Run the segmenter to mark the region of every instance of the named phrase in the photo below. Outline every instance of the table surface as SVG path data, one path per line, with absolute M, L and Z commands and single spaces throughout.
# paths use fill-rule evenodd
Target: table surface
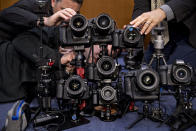
M 102 121 L 98 118 L 94 116 L 86 119 L 90 120 L 90 123 L 80 126 L 65 130 L 68 131 L 79 131 L 77 130 L 84 131 L 129 131 L 126 127 L 136 120 L 138 118 L 138 114 L 135 112 L 130 112 L 121 118 L 118 118 L 118 119 L 112 122 L 104 122 Z M 160 124 L 156 122 L 154 122 L 148 119 L 144 119 L 137 124 L 131 129 L 129 130 L 133 131 L 169 131 L 169 127 L 166 125 L 162 125 L 160 128 L 156 127 Z M 166 108 L 166 109 L 169 114 L 175 110 L 175 100 L 173 96 L 163 96 L 162 99 L 165 102 L 161 105 Z M 0 104 L 0 128 L 2 128 L 5 122 L 8 110 L 12 107 L 13 103 L 8 103 L 4 104 Z M 40 128 L 33 129 L 31 123 L 27 129 L 27 131 L 31 131 L 38 130 L 44 131 L 46 129 Z M 196 126 L 193 126 L 186 131 L 196 131 Z M 141 109 L 142 105 L 141 101 L 135 104 Z M 193 101 L 193 106 L 196 102 L 195 98 Z

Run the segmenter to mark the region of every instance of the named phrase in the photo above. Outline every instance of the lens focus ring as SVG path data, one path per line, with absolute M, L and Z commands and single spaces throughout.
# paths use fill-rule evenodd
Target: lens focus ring
M 124 31 L 123 36 L 124 40 L 126 43 L 128 47 L 132 47 L 136 44 L 138 43 L 141 38 L 141 37 L 140 33 L 138 29 L 131 26 L 127 26 Z
M 104 56 L 100 58 L 97 62 L 97 68 L 99 73 L 105 76 L 108 76 L 113 74 L 116 70 L 116 64 L 113 58 L 108 56 Z
M 77 96 L 83 93 L 85 85 L 85 84 L 82 78 L 79 77 L 81 76 L 74 75 L 69 78 L 67 80 L 65 84 L 65 88 L 63 89 L 67 90 L 68 94 L 72 96 Z
M 160 79 L 158 73 L 151 69 L 147 69 L 142 71 L 137 75 L 137 83 L 141 90 L 149 92 L 155 90 L 159 85 Z
M 116 90 L 110 86 L 105 86 L 101 91 L 101 96 L 103 100 L 107 101 L 111 101 L 115 98 L 116 94 Z
M 101 31 L 109 30 L 111 28 L 112 24 L 112 20 L 110 16 L 106 14 L 102 14 L 100 15 L 96 18 L 95 23 L 98 29 L 103 30 Z
M 172 72 L 174 80 L 178 83 L 185 83 L 183 84 L 187 83 L 188 84 L 191 80 L 191 69 L 186 66 L 182 65 L 178 66 L 177 65 L 174 69 L 173 67 L 173 72 Z
M 82 32 L 86 30 L 88 25 L 88 21 L 87 20 L 83 15 L 79 14 L 74 16 L 73 16 L 70 21 L 69 25 L 73 31 L 78 32 Z

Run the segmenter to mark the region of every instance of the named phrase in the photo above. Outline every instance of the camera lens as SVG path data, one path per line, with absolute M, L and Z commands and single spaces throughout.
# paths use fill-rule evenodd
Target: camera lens
M 103 16 L 99 18 L 98 21 L 98 25 L 103 28 L 104 28 L 108 27 L 110 23 L 110 19 L 108 17 L 104 16 Z
M 116 90 L 110 86 L 105 86 L 101 91 L 101 95 L 102 99 L 106 101 L 110 101 L 114 100 L 114 99 L 116 95 Z
M 110 16 L 106 14 L 102 14 L 100 15 L 96 18 L 96 19 L 95 23 L 98 29 L 98 30 L 103 31 L 109 30 L 111 28 L 112 24 L 112 20 Z
M 67 92 L 71 97 L 76 97 L 80 95 L 84 92 L 85 88 L 85 83 L 81 77 L 76 75 L 71 76 L 70 79 L 69 77 L 65 83 L 65 88 L 64 88 Z
M 112 67 L 112 63 L 109 61 L 104 61 L 101 66 L 104 71 L 109 71 Z
M 177 66 L 173 68 L 173 74 L 172 72 L 174 80 L 174 81 L 178 83 L 188 84 L 191 80 L 191 71 L 187 66 L 179 65 L 181 66 Z
M 187 77 L 187 72 L 184 70 L 178 70 L 177 72 L 177 76 L 181 79 L 183 79 Z
M 128 36 L 126 36 L 129 40 L 134 41 L 135 39 L 137 34 L 131 30 L 133 30 L 132 26 L 131 28 L 130 26 L 129 30 L 126 35 Z
M 73 16 L 70 21 L 69 25 L 72 31 L 74 31 L 74 35 L 79 37 L 83 36 L 85 31 L 86 31 L 88 24 L 88 22 L 86 18 L 82 15 L 78 14 L 78 15 Z
M 108 76 L 113 74 L 116 70 L 116 64 L 113 58 L 108 56 L 104 56 L 100 58 L 97 62 L 97 66 L 98 72 L 104 76 Z
M 73 22 L 73 26 L 78 29 L 82 28 L 84 25 L 84 21 L 80 18 L 76 18 Z
M 69 86 L 69 88 L 73 91 L 77 91 L 81 88 L 81 84 L 80 81 L 72 79 L 74 80 L 70 81 Z
M 159 85 L 160 80 L 159 77 L 158 73 L 151 69 L 146 69 L 144 70 L 143 70 L 140 72 L 139 73 L 137 76 L 137 83 L 141 90 L 149 92 L 155 90 Z
M 140 33 L 138 29 L 131 26 L 127 26 L 124 31 L 123 35 L 124 41 L 125 41 L 127 46 L 130 47 L 136 46 L 134 45 L 137 44 L 141 38 L 141 37 Z
M 147 73 L 143 75 L 142 78 L 142 83 L 146 86 L 152 86 L 154 84 L 155 80 L 154 76 L 152 74 L 148 73 Z

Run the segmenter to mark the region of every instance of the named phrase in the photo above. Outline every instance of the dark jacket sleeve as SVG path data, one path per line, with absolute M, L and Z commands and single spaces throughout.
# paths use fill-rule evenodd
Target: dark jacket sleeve
M 35 30 L 31 30 L 22 34 L 21 34 L 12 41 L 14 42 L 12 42 L 16 50 L 19 54 L 33 63 L 37 66 L 39 66 L 44 63 L 49 59 L 51 59 L 55 61 L 54 67 L 58 68 L 60 63 L 60 59 L 62 55 L 59 53 L 57 49 L 54 49 L 49 46 L 47 45 L 49 45 L 47 36 L 43 34 L 43 57 L 44 58 L 40 59 L 40 39 L 39 34 L 38 35 L 36 31 L 35 33 Z M 38 34 L 39 32 L 40 33 L 39 31 L 38 29 Z
M 134 19 L 142 14 L 142 13 L 150 11 L 151 5 L 151 4 L 150 0 L 134 0 L 134 8 L 133 12 L 132 19 Z
M 1 20 L 12 24 L 16 26 L 18 26 L 30 28 L 37 25 L 36 23 L 37 23 L 38 16 L 34 13 L 33 13 L 37 5 L 36 6 L 35 0 L 20 0 L 20 1 L 16 3 L 12 6 L 8 8 L 7 8 L 0 12 L 0 18 Z
M 179 22 L 185 19 L 191 15 L 192 13 L 196 13 L 195 10 L 196 12 L 196 0 L 172 0 L 166 3 L 166 4 L 170 6 L 174 13 L 175 17 L 177 21 L 178 22 Z

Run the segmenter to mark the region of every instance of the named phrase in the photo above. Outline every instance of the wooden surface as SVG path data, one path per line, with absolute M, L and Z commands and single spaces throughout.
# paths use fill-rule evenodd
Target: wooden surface
M 0 10 L 1 10 L 10 6 L 16 2 L 17 1 L 19 0 L 0 0 Z
M 132 14 L 134 3 L 133 5 L 133 0 L 84 0 L 83 6 L 82 6 L 81 10 L 81 14 L 85 15 L 88 18 L 96 17 L 97 16 L 101 13 L 106 13 L 110 15 L 116 22 L 118 26 L 118 28 L 122 28 L 122 27 L 130 22 Z

